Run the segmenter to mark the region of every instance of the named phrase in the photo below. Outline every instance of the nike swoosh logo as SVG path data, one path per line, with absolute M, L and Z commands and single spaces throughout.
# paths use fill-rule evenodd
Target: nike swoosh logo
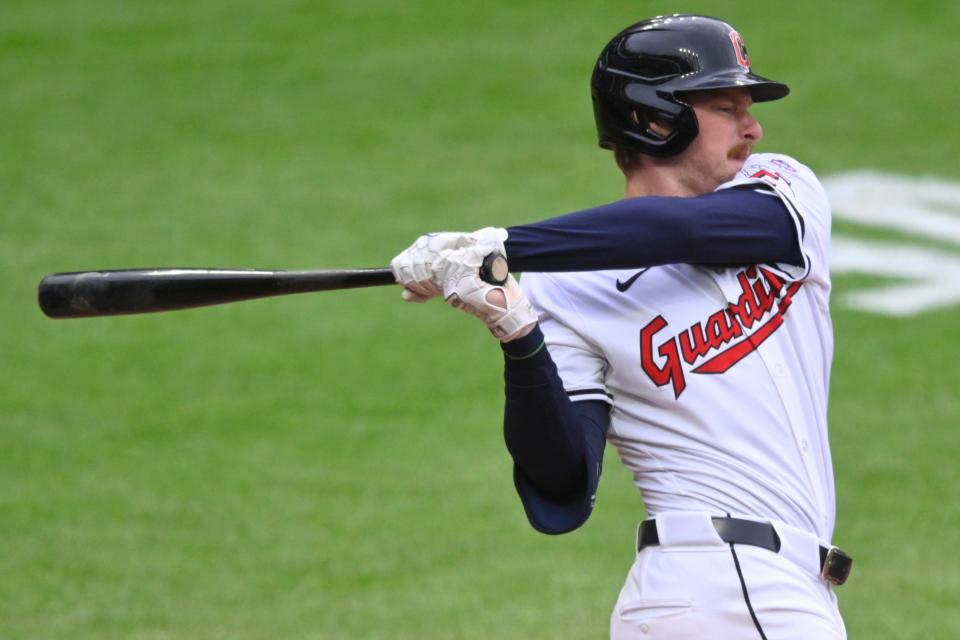
M 622 292 L 626 292 L 640 276 L 644 274 L 650 267 L 643 269 L 632 276 L 626 280 L 621 282 L 618 278 L 616 282 L 616 287 L 618 291 Z

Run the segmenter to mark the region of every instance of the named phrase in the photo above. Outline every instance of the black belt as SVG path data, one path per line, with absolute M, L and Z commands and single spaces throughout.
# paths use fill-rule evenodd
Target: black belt
M 780 552 L 781 540 L 772 524 L 727 517 L 713 517 L 712 522 L 722 541 L 733 544 L 744 544 L 764 548 L 774 552 Z M 821 574 L 826 580 L 836 585 L 842 585 L 850 575 L 853 559 L 837 547 L 819 546 Z M 638 552 L 649 546 L 658 546 L 660 542 L 655 519 L 641 521 L 638 534 Z

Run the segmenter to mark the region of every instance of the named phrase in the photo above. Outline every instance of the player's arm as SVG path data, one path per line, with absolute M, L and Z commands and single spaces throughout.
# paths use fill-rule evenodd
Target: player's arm
M 714 265 L 782 264 L 801 265 L 803 261 L 797 224 L 803 225 L 802 218 L 794 217 L 773 190 L 764 184 L 746 184 L 695 197 L 638 197 L 507 229 L 487 228 L 473 232 L 437 233 L 423 236 L 391 262 L 397 281 L 405 286 L 404 299 L 421 303 L 441 293 L 434 264 L 441 252 L 484 245 L 495 247 L 506 254 L 512 271 L 579 271 L 640 268 L 675 263 Z
M 606 403 L 586 401 L 574 403 L 567 396 L 538 324 L 538 315 L 511 274 L 502 286 L 491 285 L 479 277 L 479 266 L 491 251 L 503 251 L 501 233 L 483 239 L 469 240 L 459 249 L 424 248 L 423 237 L 391 262 L 398 279 L 417 297 L 407 296 L 408 300 L 426 299 L 435 291 L 440 291 L 448 304 L 480 318 L 502 345 L 505 359 L 505 439 L 515 462 L 515 483 L 531 524 L 541 532 L 555 534 L 569 531 L 581 525 L 590 514 L 599 477 L 609 413 Z M 428 283 L 417 282 L 419 265 L 425 261 L 425 250 L 430 263 Z M 427 243 L 445 241 L 429 235 Z
M 607 429 L 609 425 L 609 404 L 598 400 L 571 401 L 564 388 L 539 326 L 535 326 L 529 334 L 514 341 L 502 343 L 505 365 L 505 389 L 504 434 L 508 449 L 514 461 L 514 482 L 531 526 L 544 533 L 557 534 L 571 531 L 584 523 L 592 511 L 600 476 Z
M 530 224 L 509 227 L 505 246 L 512 270 L 520 271 L 570 271 L 637 268 L 675 263 L 730 265 L 781 263 L 799 265 L 803 260 L 795 222 L 783 201 L 764 185 L 745 185 L 694 197 L 645 197 L 631 198 Z

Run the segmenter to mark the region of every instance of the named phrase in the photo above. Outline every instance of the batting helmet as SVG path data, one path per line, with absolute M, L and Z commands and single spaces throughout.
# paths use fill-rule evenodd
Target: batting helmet
M 655 17 L 632 25 L 615 36 L 601 52 L 591 79 L 592 98 L 600 146 L 607 149 L 617 146 L 654 156 L 668 156 L 681 153 L 699 133 L 694 109 L 682 98 L 682 92 L 700 90 L 745 87 L 749 89 L 755 102 L 776 100 L 789 94 L 788 86 L 753 74 L 743 39 L 731 25 L 710 16 L 678 15 Z M 653 120 L 664 126 L 655 131 L 649 126 Z

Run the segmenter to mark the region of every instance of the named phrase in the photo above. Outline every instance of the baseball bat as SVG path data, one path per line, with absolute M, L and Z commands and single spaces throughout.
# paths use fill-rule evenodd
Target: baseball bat
M 390 268 L 282 271 L 227 269 L 163 269 L 134 269 L 57 273 L 44 277 L 38 286 L 38 301 L 41 309 L 48 317 L 60 319 L 149 313 L 185 309 L 281 295 L 397 284 Z M 481 278 L 492 284 L 503 285 L 508 275 L 508 266 L 502 254 L 495 252 L 486 257 L 480 269 Z

